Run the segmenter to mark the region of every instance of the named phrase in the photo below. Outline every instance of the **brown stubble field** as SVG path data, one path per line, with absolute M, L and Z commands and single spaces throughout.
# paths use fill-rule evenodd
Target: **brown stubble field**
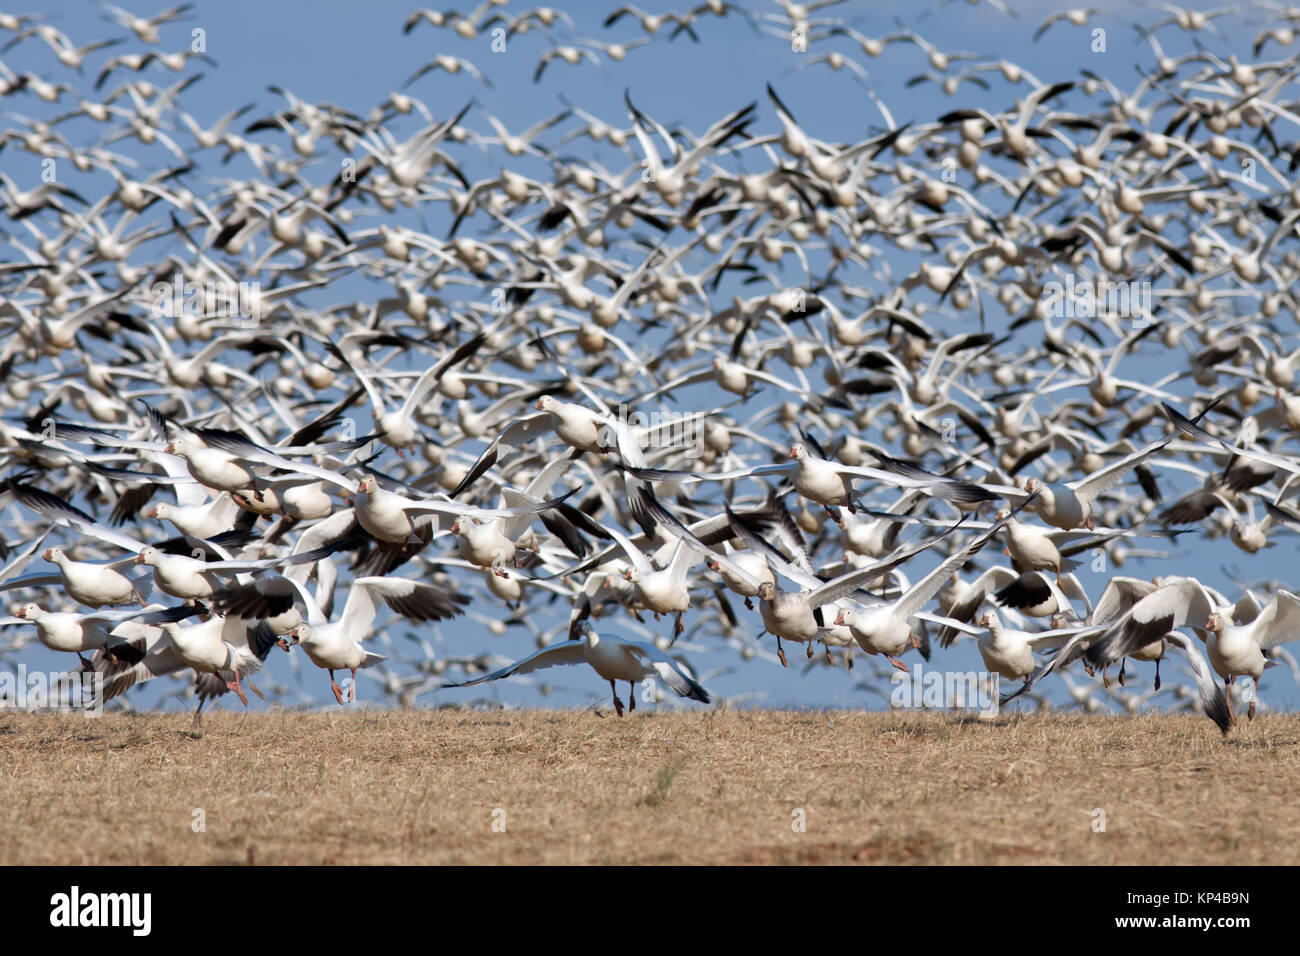
M 948 713 L 736 711 L 639 713 L 621 720 L 587 711 L 373 711 L 363 712 L 212 714 L 199 735 L 189 733 L 190 717 L 178 714 L 0 716 L 0 864 L 842 863 L 1219 864 L 1294 863 L 1300 856 L 1300 716 L 1267 714 L 1222 739 L 1207 719 L 1191 716 L 1005 715 L 989 722 Z

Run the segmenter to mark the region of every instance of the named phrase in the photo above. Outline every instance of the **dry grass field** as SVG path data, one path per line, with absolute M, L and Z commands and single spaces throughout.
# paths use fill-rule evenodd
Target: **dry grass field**
M 568 712 L 216 713 L 195 736 L 185 715 L 0 716 L 0 864 L 771 863 L 1294 863 L 1300 846 L 1300 717 L 1271 715 L 1238 726 L 1226 741 L 1200 717 L 1007 716 L 988 722 L 939 713 L 719 711 L 610 717 Z M 1094 809 L 1105 811 L 1105 832 L 1094 832 Z M 803 810 L 804 832 L 795 832 L 796 810 Z M 199 808 L 206 828 L 194 832 Z

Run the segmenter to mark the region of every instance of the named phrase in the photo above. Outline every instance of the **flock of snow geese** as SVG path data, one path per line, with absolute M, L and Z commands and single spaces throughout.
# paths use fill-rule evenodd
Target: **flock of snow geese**
M 988 670 L 1023 685 L 1096 674 L 1084 695 L 1132 678 L 1134 664 L 1174 658 L 1194 683 L 1180 694 L 1228 733 L 1244 676 L 1252 718 L 1260 679 L 1300 634 L 1300 599 L 1283 585 L 1111 573 L 1128 559 L 1159 562 L 1168 548 L 1223 539 L 1250 557 L 1300 529 L 1297 302 L 1300 136 L 1298 8 L 1260 6 L 1254 49 L 1220 53 L 1219 15 L 1163 5 L 1146 25 L 1090 9 L 1052 14 L 1032 40 L 1088 45 L 1095 23 L 1138 54 L 1121 69 L 1042 79 L 1008 60 L 941 51 L 915 31 L 833 0 L 752 10 L 715 0 L 681 13 L 614 9 L 600 23 L 613 42 L 584 37 L 568 12 L 488 1 L 470 12 L 416 10 L 393 41 L 462 51 L 538 41 L 535 81 L 615 68 L 648 43 L 725 45 L 728 31 L 750 31 L 845 101 L 842 130 L 803 127 L 773 83 L 699 132 L 648 114 L 631 83 L 619 114 L 598 116 L 574 102 L 514 133 L 473 99 L 454 100 L 440 72 L 492 82 L 467 56 L 442 52 L 365 115 L 274 85 L 275 110 L 191 115 L 184 94 L 216 63 L 189 33 L 192 3 L 145 18 L 104 3 L 117 35 L 85 45 L 40 15 L 1 15 L 0 243 L 0 586 L 11 598 L 0 641 L 6 660 L 33 639 L 102 675 L 105 700 L 164 674 L 194 674 L 198 703 L 250 687 L 269 655 L 298 648 L 327 675 L 339 705 L 355 699 L 358 668 L 384 670 L 383 689 L 400 699 L 564 665 L 589 665 L 624 712 L 618 683 L 658 679 L 676 696 L 710 703 L 690 648 L 730 646 L 749 667 L 788 665 L 788 645 L 840 668 L 877 658 L 876 680 L 970 638 Z M 870 75 L 921 70 L 906 85 L 934 84 L 954 105 L 934 118 L 897 120 Z M 472 622 L 487 636 L 531 632 L 539 650 L 504 667 L 490 647 L 452 658 L 428 641 Z M 399 615 L 426 653 L 404 672 L 366 645 L 392 647 Z M 24 73 L 4 65 L 17 48 L 44 66 Z M 984 14 L 1023 22 L 1006 4 L 989 2 Z

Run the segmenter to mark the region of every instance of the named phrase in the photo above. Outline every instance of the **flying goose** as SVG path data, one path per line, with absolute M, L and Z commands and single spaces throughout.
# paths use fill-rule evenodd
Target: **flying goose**
M 504 668 L 471 680 L 460 682 L 444 682 L 442 688 L 471 686 L 518 674 L 525 674 L 548 666 L 587 664 L 603 679 L 610 683 L 616 712 L 620 718 L 625 710 L 615 687 L 615 681 L 626 681 L 630 684 L 628 710 L 635 710 L 635 684 L 649 677 L 659 677 L 678 696 L 709 703 L 710 695 L 676 660 L 652 645 L 615 637 L 601 637 L 587 621 L 580 626 L 581 638 L 553 644 Z

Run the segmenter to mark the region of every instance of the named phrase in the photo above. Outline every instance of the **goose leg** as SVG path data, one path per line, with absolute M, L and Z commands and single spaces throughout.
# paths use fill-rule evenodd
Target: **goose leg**
M 629 681 L 629 696 L 628 709 L 629 713 L 635 710 L 635 698 L 636 686 L 634 682 Z
M 1155 663 L 1155 675 L 1154 690 L 1159 691 L 1161 686 L 1160 671 L 1160 666 L 1161 660 L 1158 658 Z
M 1258 689 L 1258 679 L 1255 680 L 1251 688 L 1251 695 L 1248 712 L 1248 721 L 1253 721 L 1255 714 Z
M 91 671 L 94 669 L 91 663 L 86 658 L 83 653 L 79 652 L 77 655 L 82 665 L 82 669 L 85 671 Z
M 896 668 L 905 673 L 910 673 L 907 665 L 896 658 L 887 656 L 887 660 Z
M 835 524 L 841 528 L 844 528 L 844 522 L 837 508 L 830 506 L 826 506 L 825 510 L 828 516 L 833 520 Z
M 196 709 L 192 723 L 192 731 L 198 731 L 201 727 L 201 712 L 205 702 L 205 698 L 200 697 L 199 703 Z
M 780 636 L 778 634 L 777 639 L 778 657 L 783 667 L 788 667 L 788 663 L 782 644 Z
M 612 679 L 610 683 L 613 696 L 613 701 L 617 716 L 622 717 L 624 712 L 624 708 L 622 702 L 618 697 L 615 683 Z
M 683 633 L 685 629 L 684 624 L 684 612 L 677 613 L 674 636 L 674 640 Z
M 807 658 L 811 659 L 814 653 L 813 642 L 812 640 L 809 640 L 806 645 L 806 654 Z
M 238 670 L 234 670 L 234 681 L 226 681 L 227 688 L 235 692 L 245 707 L 247 708 L 249 704 L 248 699 L 243 690 L 240 681 L 240 676 Z
M 341 688 L 337 683 L 334 677 L 334 670 L 329 668 L 329 678 L 330 676 L 332 690 L 337 700 L 340 705 L 344 703 L 343 693 Z

